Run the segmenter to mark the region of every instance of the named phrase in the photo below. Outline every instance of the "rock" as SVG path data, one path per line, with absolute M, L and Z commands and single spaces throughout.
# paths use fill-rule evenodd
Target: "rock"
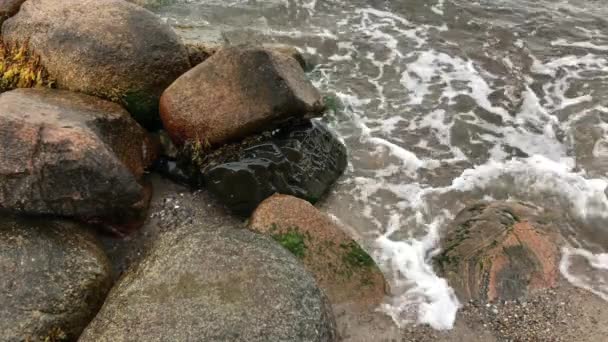
M 195 66 L 203 62 L 221 49 L 222 45 L 217 43 L 209 42 L 205 42 L 203 43 L 190 43 L 186 44 L 190 59 L 191 64 Z M 277 44 L 262 44 L 263 48 L 294 58 L 300 65 L 306 71 L 307 63 L 304 57 L 297 48 L 289 45 Z
M 560 249 L 564 242 L 549 211 L 528 204 L 516 202 L 478 203 L 463 210 L 449 227 L 447 233 L 441 244 L 443 251 L 435 259 L 441 273 L 447 278 L 449 283 L 455 290 L 460 299 L 464 301 L 472 299 L 483 301 L 511 300 L 523 297 L 537 290 L 554 287 L 557 283 L 559 275 Z
M 387 285 L 383 275 L 374 261 L 352 238 L 327 216 L 319 211 L 308 202 L 288 195 L 275 195 L 263 201 L 253 214 L 250 220 L 250 229 L 271 236 L 294 254 L 301 259 L 307 270 L 313 274 L 320 288 L 324 290 L 332 304 L 353 303 L 362 308 L 380 305 L 386 295 Z
M 221 49 L 221 45 L 210 43 L 190 43 L 186 45 L 188 52 L 191 65 L 196 66 L 205 61 L 214 54 L 220 49 Z
M 20 7 L 25 0 L 0 0 L 0 27 L 1 27 L 4 21 L 9 18 L 16 14 L 19 10 Z
M 325 125 L 315 121 L 304 123 L 298 126 L 281 129 L 268 138 L 237 148 L 232 144 L 218 150 L 208 157 L 210 161 L 202 167 L 203 178 L 206 188 L 214 194 L 220 201 L 237 214 L 247 216 L 264 200 L 275 193 L 292 195 L 314 203 L 320 199 L 345 170 L 347 163 L 346 148 Z
M 107 258 L 92 235 L 83 228 L 73 223 L 43 219 L 18 218 L 2 215 L 0 221 L 0 294 L 0 341 L 75 341 L 85 327 L 100 308 L 111 285 L 110 273 L 111 267 Z
M 176 80 L 162 95 L 160 105 L 163 124 L 175 143 L 181 145 L 187 142 L 196 141 L 203 145 L 219 146 L 228 142 L 242 139 L 247 136 L 271 129 L 288 120 L 318 115 L 324 110 L 320 94 L 305 77 L 304 73 L 295 60 L 278 53 L 261 48 L 244 46 L 224 48 Z
M 307 63 L 304 57 L 300 51 L 296 47 L 288 45 L 280 44 L 263 44 L 264 48 L 283 54 L 292 58 L 296 60 L 303 70 L 307 70 Z
M 146 209 L 148 194 L 139 182 L 146 168 L 154 158 L 147 134 L 119 105 L 90 96 L 66 91 L 43 89 L 19 89 L 0 94 L 0 208 L 15 212 L 39 215 L 44 214 L 73 217 L 88 221 L 103 221 L 109 223 L 124 223 L 140 218 Z
M 42 63 L 59 88 L 86 93 L 123 104 L 142 126 L 153 127 L 160 125 L 158 114 L 158 103 L 161 93 L 178 77 L 190 68 L 187 51 L 172 29 L 149 11 L 122 0 L 63 0 L 27 0 L 17 14 L 4 23 L 1 31 L 6 42 L 29 42 L 29 47 L 33 53 L 40 56 Z
M 140 264 L 127 271 L 110 293 L 102 309 L 80 338 L 79 342 L 166 341 L 337 341 L 334 318 L 325 296 L 296 258 L 269 238 L 239 228 L 229 228 L 218 231 L 209 231 L 198 225 L 178 227 L 176 235 L 172 232 L 162 235 Z

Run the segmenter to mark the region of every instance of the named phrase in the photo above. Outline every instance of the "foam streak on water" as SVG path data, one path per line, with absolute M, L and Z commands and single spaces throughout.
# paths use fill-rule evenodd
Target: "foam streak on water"
M 209 26 L 222 28 L 222 39 L 232 42 L 271 41 L 296 45 L 317 63 L 310 76 L 319 88 L 341 100 L 342 108 L 325 119 L 339 134 L 350 150 L 350 164 L 347 173 L 324 204 L 324 209 L 354 230 L 374 255 L 391 282 L 392 296 L 382 308 L 399 324 L 428 324 L 437 329 L 451 329 L 460 304 L 452 289 L 434 271 L 431 263 L 448 222 L 465 206 L 483 199 L 521 200 L 554 209 L 576 228 L 568 233 L 569 246 L 564 248 L 560 271 L 569 282 L 608 300 L 608 201 L 605 190 L 608 184 L 608 7 L 594 0 L 508 0 L 502 1 L 424 0 L 315 0 L 217 1 L 189 0 L 184 4 L 164 8 L 163 16 L 178 27 L 189 26 L 180 33 L 190 39 L 205 38 Z

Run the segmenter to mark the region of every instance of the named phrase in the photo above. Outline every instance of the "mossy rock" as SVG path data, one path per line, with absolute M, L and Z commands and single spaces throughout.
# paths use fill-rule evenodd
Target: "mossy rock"
M 353 304 L 362 308 L 380 304 L 383 300 L 388 288 L 382 273 L 370 255 L 340 227 L 328 217 L 317 210 L 308 202 L 291 196 L 283 195 L 275 195 L 261 203 L 250 218 L 250 229 L 271 236 L 284 247 L 298 257 L 306 267 L 315 277 L 320 287 L 325 290 L 332 304 Z

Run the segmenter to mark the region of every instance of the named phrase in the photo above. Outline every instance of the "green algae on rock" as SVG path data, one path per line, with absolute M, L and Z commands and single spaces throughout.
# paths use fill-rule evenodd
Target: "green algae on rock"
M 344 232 L 342 228 L 307 202 L 292 196 L 282 195 L 274 195 L 260 204 L 251 217 L 249 226 L 251 230 L 271 236 L 292 253 L 301 259 L 306 268 L 313 274 L 320 287 L 327 293 L 331 303 L 335 305 L 346 304 L 351 304 L 355 307 L 366 308 L 377 306 L 383 301 L 388 289 L 383 275 L 374 261 L 366 251 L 355 241 Z

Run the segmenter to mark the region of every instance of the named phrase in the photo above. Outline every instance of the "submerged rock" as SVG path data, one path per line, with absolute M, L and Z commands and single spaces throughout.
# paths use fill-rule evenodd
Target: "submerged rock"
M 6 21 L 2 27 L 3 38 L 8 43 L 27 43 L 32 53 L 39 56 L 43 65 L 59 88 L 86 93 L 123 104 L 140 123 L 147 127 L 159 126 L 158 103 L 161 93 L 178 77 L 190 68 L 187 51 L 173 30 L 152 13 L 140 7 L 122 0 L 31 0 L 25 2 L 18 13 Z
M 466 301 L 472 299 L 483 301 L 510 300 L 523 297 L 536 290 L 554 287 L 557 283 L 559 275 L 560 247 L 564 242 L 555 223 L 551 221 L 551 213 L 535 206 L 517 202 L 478 203 L 461 211 L 448 229 L 447 234 L 441 244 L 443 252 L 435 258 L 440 271 L 447 278 L 449 283 L 455 290 L 459 298 Z
M 333 314 L 322 291 L 317 287 L 313 278 L 294 257 L 271 239 L 243 229 L 231 228 L 211 233 L 197 224 L 177 228 L 178 233 L 172 232 L 162 235 L 140 264 L 127 271 L 112 290 L 99 314 L 86 329 L 79 340 L 80 342 L 163 341 L 285 341 L 328 342 L 337 340 Z
M 295 59 L 267 49 L 245 46 L 225 47 L 176 80 L 162 95 L 160 105 L 163 124 L 175 143 L 181 145 L 190 142 L 196 142 L 204 146 L 219 146 L 228 142 L 242 139 L 250 135 L 272 129 L 280 124 L 295 118 L 302 118 L 321 114 L 324 108 L 320 94 L 306 78 L 303 71 Z
M 111 267 L 107 258 L 92 235 L 78 225 L 64 221 L 18 218 L 2 215 L 0 222 L 0 341 L 75 341 L 103 303 L 105 297 L 111 286 Z
M 383 275 L 374 261 L 355 241 L 332 220 L 306 201 L 288 195 L 274 195 L 261 203 L 250 218 L 250 229 L 272 237 L 295 255 L 300 258 L 305 266 L 314 276 L 321 289 L 325 291 L 332 304 L 353 304 L 362 309 L 380 305 L 386 295 L 387 285 Z
M 346 148 L 324 124 L 314 121 L 303 123 L 294 127 L 280 129 L 269 138 L 254 142 L 244 147 L 231 150 L 234 146 L 227 146 L 214 152 L 209 158 L 210 160 L 202 169 L 205 186 L 223 203 L 236 213 L 242 215 L 249 215 L 261 202 L 275 193 L 292 195 L 314 203 L 320 199 L 345 170 L 347 163 Z
M 146 132 L 119 105 L 90 96 L 66 91 L 43 89 L 20 89 L 0 94 L 0 208 L 14 212 L 39 215 L 44 214 L 73 217 L 88 221 L 99 221 L 120 224 L 139 219 L 147 207 L 148 194 L 140 183 L 145 168 L 149 166 L 155 154 L 151 146 Z

